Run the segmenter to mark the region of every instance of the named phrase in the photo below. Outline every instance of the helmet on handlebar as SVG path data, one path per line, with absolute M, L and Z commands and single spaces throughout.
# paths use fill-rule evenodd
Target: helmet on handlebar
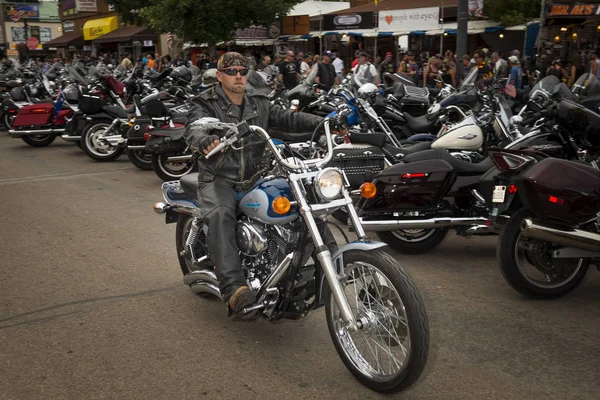
M 370 102 L 374 101 L 379 91 L 376 85 L 372 83 L 364 83 L 358 90 L 357 94 L 359 98 L 362 98 L 367 100 Z

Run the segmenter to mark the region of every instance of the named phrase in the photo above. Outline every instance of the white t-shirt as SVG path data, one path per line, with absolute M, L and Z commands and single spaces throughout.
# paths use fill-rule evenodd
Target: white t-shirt
M 335 58 L 332 63 L 335 69 L 336 74 L 338 73 L 342 73 L 342 70 L 344 66 L 343 60 L 339 58 Z
M 368 63 L 363 65 L 359 64 L 355 67 L 355 75 L 361 82 L 366 83 L 372 83 L 376 84 L 378 79 L 379 75 L 374 65 Z

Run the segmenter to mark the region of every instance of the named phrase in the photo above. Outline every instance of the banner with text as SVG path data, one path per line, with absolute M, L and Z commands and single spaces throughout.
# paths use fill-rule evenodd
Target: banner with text
M 34 4 L 4 4 L 5 20 L 11 20 L 19 15 L 21 19 L 39 19 L 39 6 Z
M 600 4 L 596 3 L 574 3 L 566 4 L 547 2 L 545 12 L 547 18 L 574 18 L 572 17 L 581 18 L 593 17 L 597 18 L 600 17 Z
M 484 17 L 483 11 L 484 5 L 484 0 L 469 0 L 468 5 L 468 15 L 472 17 L 476 17 L 480 18 Z
M 424 31 L 428 30 L 439 29 L 440 24 L 439 19 L 439 7 L 428 7 L 426 8 L 420 8 L 400 10 L 387 10 L 379 12 L 379 31 Z
M 364 12 L 364 13 L 333 15 L 323 15 L 323 30 L 328 31 L 348 30 L 355 29 L 373 29 L 373 12 Z

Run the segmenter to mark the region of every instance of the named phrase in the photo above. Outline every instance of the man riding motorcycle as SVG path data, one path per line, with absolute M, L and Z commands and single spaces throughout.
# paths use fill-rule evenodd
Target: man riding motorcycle
M 201 156 L 198 161 L 199 179 L 198 200 L 208 232 L 207 240 L 209 252 L 213 261 L 222 296 L 229 310 L 237 313 L 256 302 L 255 295 L 248 286 L 241 264 L 235 235 L 237 199 L 235 194 L 248 192 L 266 169 L 265 142 L 256 135 L 252 134 L 238 141 L 235 149 L 229 148 L 208 160 Z M 250 125 L 257 125 L 267 130 L 272 126 L 279 126 L 288 131 L 309 133 L 295 137 L 296 140 L 308 140 L 321 121 L 321 117 L 271 106 L 267 96 L 259 93 L 246 92 L 249 69 L 245 58 L 237 52 L 228 52 L 221 56 L 217 65 L 218 84 L 197 96 L 188 115 L 184 137 L 193 150 L 207 154 L 219 144 L 219 140 L 226 132 L 213 130 L 214 122 L 237 123 L 245 121 Z M 326 231 L 328 245 L 336 245 L 330 232 Z

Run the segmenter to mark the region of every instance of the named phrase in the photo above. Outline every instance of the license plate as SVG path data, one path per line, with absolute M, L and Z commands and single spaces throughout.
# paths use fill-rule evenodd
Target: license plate
M 506 187 L 507 186 L 495 186 L 493 193 L 492 203 L 503 203 L 505 199 Z

